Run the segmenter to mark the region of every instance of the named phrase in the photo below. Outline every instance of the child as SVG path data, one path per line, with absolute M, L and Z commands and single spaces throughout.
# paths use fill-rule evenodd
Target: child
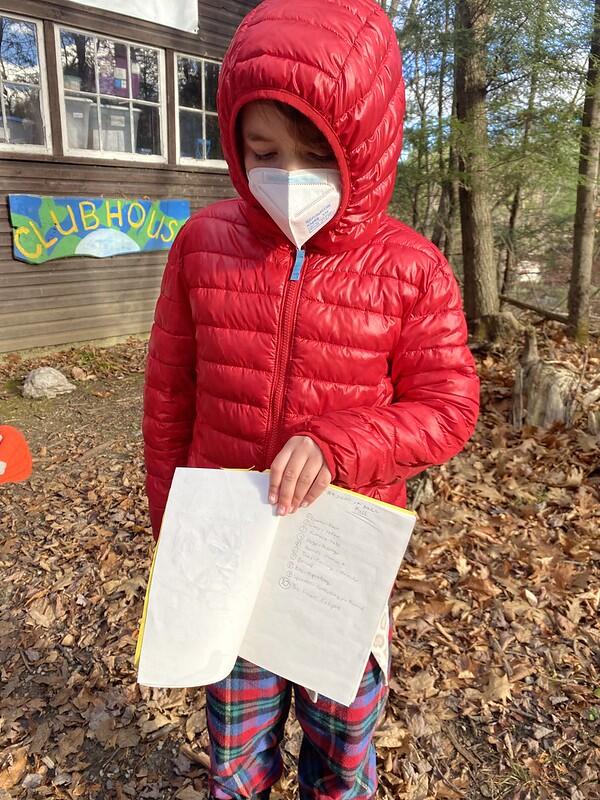
M 432 243 L 384 213 L 392 192 L 401 145 L 404 102 L 400 57 L 394 32 L 383 10 L 370 0 L 264 0 L 241 24 L 226 55 L 219 80 L 218 106 L 223 148 L 239 198 L 217 203 L 197 212 L 178 235 L 169 255 L 151 334 L 146 375 L 144 429 L 148 495 L 154 536 L 158 533 L 175 466 L 271 469 L 270 500 L 282 515 L 314 500 L 330 482 L 397 505 L 405 504 L 405 479 L 458 453 L 474 428 L 478 405 L 478 381 L 468 348 L 460 296 L 452 271 Z M 293 689 L 297 717 L 305 733 L 299 757 L 300 800 L 365 800 L 376 795 L 376 769 L 372 736 L 387 695 L 388 655 L 385 619 L 355 702 L 348 709 L 240 659 L 229 677 L 207 689 L 207 713 L 211 750 L 210 796 L 224 800 L 266 797 L 281 773 L 280 743 Z

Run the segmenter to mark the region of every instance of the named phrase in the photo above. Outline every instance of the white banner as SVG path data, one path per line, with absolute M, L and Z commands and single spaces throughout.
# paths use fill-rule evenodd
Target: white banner
M 127 4 L 120 0 L 77 0 L 78 3 L 88 6 L 146 20 L 162 25 L 193 33 L 198 32 L 198 0 L 172 0 L 168 3 L 163 0 L 127 0 Z

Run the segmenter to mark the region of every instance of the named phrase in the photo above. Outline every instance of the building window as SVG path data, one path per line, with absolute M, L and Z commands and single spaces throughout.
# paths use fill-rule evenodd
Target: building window
M 177 160 L 181 163 L 200 163 L 226 167 L 221 146 L 217 116 L 216 97 L 220 63 L 184 55 L 176 54 L 177 140 Z
M 50 152 L 50 127 L 47 112 L 46 72 L 42 44 L 42 27 L 40 22 L 22 18 L 0 15 L 0 150 Z
M 162 50 L 81 32 L 60 28 L 57 32 L 60 66 L 62 71 L 61 90 L 65 153 L 113 158 L 123 158 L 164 162 L 166 150 L 164 95 L 164 60 Z

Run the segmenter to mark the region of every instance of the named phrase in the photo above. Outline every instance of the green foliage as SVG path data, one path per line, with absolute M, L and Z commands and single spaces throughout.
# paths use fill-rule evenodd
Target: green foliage
M 550 269 L 568 261 L 571 250 L 577 176 L 579 125 L 583 102 L 583 87 L 593 7 L 591 0 L 489 0 L 486 8 L 492 11 L 487 36 L 487 95 L 489 188 L 497 248 L 501 251 L 506 241 L 511 207 L 517 187 L 520 192 L 520 212 L 517 225 L 519 252 L 522 257 L 543 261 Z M 469 178 L 450 165 L 450 150 L 473 147 L 473 134 L 468 123 L 458 123 L 453 113 L 453 65 L 457 50 L 467 45 L 468 35 L 454 27 L 454 4 L 447 0 L 401 0 L 396 19 L 399 41 L 403 50 L 407 91 L 407 114 L 404 149 L 391 208 L 392 212 L 430 236 L 434 230 L 443 180 L 458 180 L 469 186 Z

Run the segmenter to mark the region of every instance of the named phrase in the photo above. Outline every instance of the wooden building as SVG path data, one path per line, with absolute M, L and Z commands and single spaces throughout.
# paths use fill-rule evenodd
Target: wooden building
M 197 14 L 197 32 L 175 27 L 106 10 L 112 6 L 134 12 L 143 0 L 82 0 L 82 4 L 60 0 L 0 0 L 0 352 L 141 334 L 149 332 L 167 251 L 137 252 L 102 258 L 81 255 L 28 264 L 13 255 L 14 239 L 7 195 L 24 194 L 56 197 L 123 198 L 158 200 L 173 198 L 190 200 L 191 211 L 233 192 L 220 148 L 215 103 L 219 63 L 240 20 L 258 3 L 251 0 L 186 0 Z M 184 0 L 173 3 L 145 3 L 163 10 L 183 5 Z

